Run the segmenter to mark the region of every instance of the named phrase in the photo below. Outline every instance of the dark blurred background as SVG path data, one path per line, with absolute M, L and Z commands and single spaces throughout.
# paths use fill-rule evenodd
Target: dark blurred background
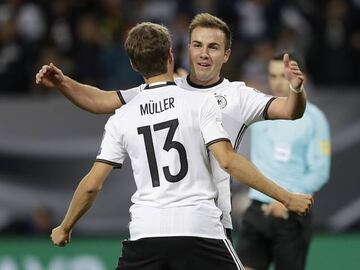
M 129 88 L 141 83 L 143 79 L 131 70 L 123 45 L 128 30 L 136 23 L 146 21 L 162 23 L 170 28 L 173 35 L 176 66 L 188 69 L 187 47 L 188 39 L 187 28 L 192 17 L 199 12 L 208 12 L 218 16 L 229 24 L 233 33 L 232 56 L 223 69 L 223 75 L 231 80 L 240 80 L 267 93 L 267 64 L 274 52 L 283 51 L 294 52 L 304 58 L 308 76 L 307 87 L 309 99 L 324 111 L 331 125 L 332 141 L 332 159 L 331 176 L 327 185 L 317 194 L 314 209 L 314 227 L 318 233 L 335 234 L 360 231 L 360 116 L 360 0 L 303 0 L 299 1 L 265 0 L 176 0 L 51 0 L 0 0 L 0 232 L 4 235 L 48 235 L 53 225 L 58 223 L 64 215 L 73 192 L 79 181 L 90 168 L 98 150 L 104 126 L 108 116 L 93 115 L 83 111 L 71 104 L 56 91 L 42 88 L 35 84 L 35 75 L 42 65 L 52 62 L 61 68 L 65 74 L 81 82 L 109 90 Z M 129 220 L 128 209 L 134 188 L 131 167 L 128 161 L 123 169 L 112 173 L 95 205 L 75 229 L 77 235 L 126 235 Z M 244 187 L 234 183 L 234 217 L 235 225 L 239 223 Z M 240 152 L 248 155 L 248 140 L 246 137 Z M 360 247 L 358 243 L 356 252 L 360 256 Z
M 304 0 L 300 1 L 266 0 L 221 0 L 196 1 L 178 0 L 135 0 L 131 1 L 119 0 L 51 0 L 2 0 L 0 6 L 0 93 L 13 94 L 19 93 L 48 94 L 34 85 L 34 74 L 42 64 L 52 61 L 61 67 L 65 73 L 82 82 L 96 85 L 107 89 L 132 86 L 140 82 L 140 78 L 129 69 L 128 60 L 124 52 L 122 44 L 129 28 L 138 22 L 147 20 L 162 23 L 169 27 L 173 34 L 177 66 L 187 67 L 187 28 L 192 17 L 199 12 L 208 12 L 223 18 L 231 27 L 234 38 L 233 53 L 230 62 L 224 70 L 228 78 L 235 80 L 255 81 L 259 84 L 266 83 L 265 69 L 268 58 L 277 50 L 295 51 L 306 59 L 307 67 L 316 86 L 356 86 L 360 81 L 360 2 L 356 0 L 336 0 L 322 1 Z

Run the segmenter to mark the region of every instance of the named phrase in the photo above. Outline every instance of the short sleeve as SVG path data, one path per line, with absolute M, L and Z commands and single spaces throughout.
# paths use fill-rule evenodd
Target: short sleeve
M 132 100 L 138 94 L 144 89 L 146 85 L 144 84 L 140 85 L 140 86 L 125 90 L 118 90 L 117 93 L 120 100 L 123 105 L 126 104 Z
M 245 124 L 248 126 L 256 122 L 267 119 L 267 110 L 271 103 L 276 97 L 265 94 L 253 88 L 245 87 L 239 91 L 240 95 L 240 103 L 239 101 L 241 115 L 243 115 L 245 120 Z
M 114 115 L 108 121 L 105 127 L 103 138 L 101 144 L 96 160 L 98 162 L 102 162 L 111 165 L 115 168 L 121 168 L 123 162 L 127 156 L 127 153 L 120 139 L 122 134 L 116 134 L 118 133 L 115 126 L 114 122 Z
M 214 143 L 221 141 L 230 141 L 228 135 L 224 129 L 222 123 L 222 118 L 220 109 L 217 103 L 215 98 L 211 95 L 206 95 L 205 100 L 201 108 L 200 115 L 200 126 L 203 138 L 207 147 Z

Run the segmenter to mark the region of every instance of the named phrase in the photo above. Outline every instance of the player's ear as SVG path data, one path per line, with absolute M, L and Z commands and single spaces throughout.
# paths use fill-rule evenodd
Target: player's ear
M 173 51 L 172 47 L 169 48 L 168 57 L 169 62 L 171 65 L 174 61 L 174 58 Z
M 224 62 L 222 63 L 226 63 L 228 60 L 231 54 L 231 49 L 230 48 L 226 50 L 224 56 Z

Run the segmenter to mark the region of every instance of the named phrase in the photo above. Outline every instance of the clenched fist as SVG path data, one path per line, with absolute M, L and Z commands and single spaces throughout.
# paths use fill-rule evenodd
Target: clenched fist
M 310 195 L 298 193 L 291 193 L 289 201 L 284 205 L 289 209 L 289 210 L 294 212 L 301 216 L 303 216 L 309 213 L 314 201 L 312 196 Z
M 68 233 L 61 225 L 52 230 L 51 237 L 53 243 L 57 246 L 63 247 L 68 244 L 70 243 L 71 237 L 71 229 Z

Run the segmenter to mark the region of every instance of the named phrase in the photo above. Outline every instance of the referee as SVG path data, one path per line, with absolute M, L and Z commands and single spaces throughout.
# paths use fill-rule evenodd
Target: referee
M 330 141 L 329 126 L 326 118 L 322 111 L 312 103 L 308 102 L 303 118 L 293 121 L 286 121 L 282 120 L 261 122 L 251 126 L 251 160 L 263 174 L 274 180 L 280 185 L 293 192 L 302 192 L 313 194 L 319 190 L 328 180 L 330 167 Z M 240 230 L 240 239 L 237 251 L 247 269 L 266 270 L 272 262 L 277 270 L 305 270 L 306 258 L 311 236 L 311 213 L 306 216 L 299 216 L 289 212 L 282 204 L 251 188 L 249 196 L 252 201 L 249 207 L 245 212 Z M 281 55 L 273 57 L 268 66 L 269 74 L 269 83 L 273 96 L 286 97 L 292 89 L 285 78 Z

